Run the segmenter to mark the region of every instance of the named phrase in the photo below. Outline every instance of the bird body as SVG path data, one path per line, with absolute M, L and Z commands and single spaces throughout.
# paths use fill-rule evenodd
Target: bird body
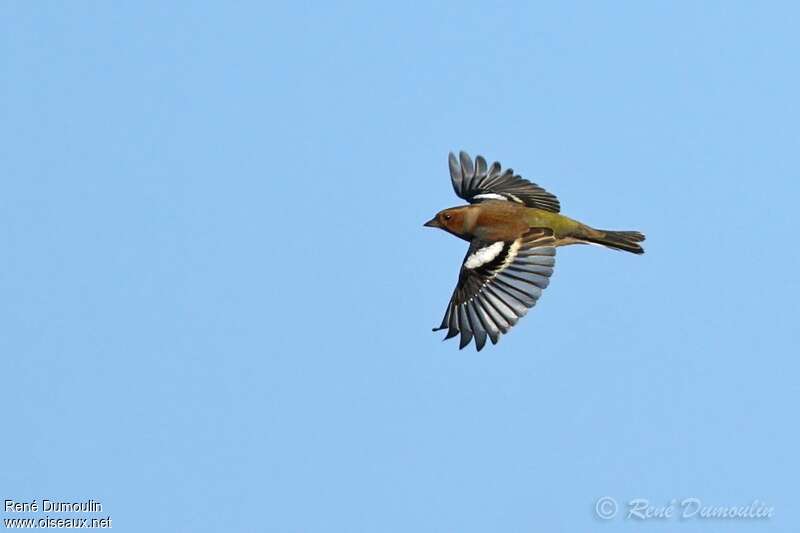
M 571 244 L 599 244 L 636 253 L 644 253 L 638 243 L 641 239 L 633 239 L 627 243 L 608 238 L 609 234 L 622 236 L 626 234 L 641 236 L 638 232 L 616 232 L 605 230 L 598 230 L 562 214 L 541 209 L 528 207 L 514 202 L 495 200 L 489 200 L 479 204 L 450 208 L 440 212 L 432 221 L 426 224 L 429 227 L 439 227 L 458 237 L 468 241 L 479 239 L 483 241 L 505 241 L 518 239 L 531 228 L 546 228 L 552 231 L 556 247 Z
M 645 253 L 639 243 L 645 239 L 644 235 L 635 231 L 598 230 L 560 213 L 560 203 L 556 197 L 537 185 L 514 174 L 511 168 L 502 173 L 500 164 L 496 162 L 489 167 L 484 158 L 478 155 L 474 164 L 466 153 L 460 152 L 458 160 L 451 152 L 449 162 L 453 187 L 457 195 L 469 201 L 470 205 L 454 207 L 439 212 L 425 226 L 439 228 L 469 242 L 470 246 L 462 264 L 457 284 L 440 327 L 433 330 L 448 329 L 447 339 L 461 334 L 460 348 L 465 347 L 474 337 L 477 350 L 482 350 L 488 337 L 494 344 L 535 304 L 548 284 L 553 270 L 556 247 L 573 244 L 596 244 L 637 254 Z

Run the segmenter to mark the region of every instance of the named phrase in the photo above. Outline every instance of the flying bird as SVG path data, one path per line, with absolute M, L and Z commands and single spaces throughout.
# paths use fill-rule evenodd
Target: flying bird
M 461 151 L 457 159 L 453 153 L 449 153 L 449 169 L 455 194 L 472 205 L 449 208 L 439 212 L 423 226 L 441 229 L 469 242 L 470 246 L 462 263 L 457 283 L 440 326 L 432 331 L 447 330 L 445 340 L 460 335 L 459 349 L 463 349 L 474 339 L 478 352 L 485 346 L 487 338 L 494 344 L 534 306 L 549 282 L 554 267 L 556 247 L 574 244 L 594 244 L 637 254 L 645 253 L 639 243 L 646 239 L 641 232 L 599 230 L 560 214 L 560 203 L 556 196 L 537 185 L 517 175 L 510 168 L 503 171 L 498 161 L 489 166 L 482 156 L 477 156 L 474 163 L 466 152 Z

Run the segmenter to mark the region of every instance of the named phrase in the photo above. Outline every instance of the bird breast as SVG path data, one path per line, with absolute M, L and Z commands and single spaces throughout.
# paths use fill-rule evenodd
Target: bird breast
M 498 201 L 496 202 L 488 202 L 475 206 L 474 226 L 471 232 L 476 238 L 488 241 L 511 241 L 517 239 L 527 231 L 528 225 L 524 217 L 524 206 L 519 206 L 510 202 Z

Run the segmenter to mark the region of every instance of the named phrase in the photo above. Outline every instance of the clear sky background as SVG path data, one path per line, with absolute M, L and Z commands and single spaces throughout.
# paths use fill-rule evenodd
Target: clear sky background
M 444 3 L 420 7 L 371 3 L 5 2 L 0 10 L 0 399 L 2 403 L 0 499 L 100 500 L 116 531 L 415 532 L 798 531 L 799 260 L 797 207 L 800 190 L 800 8 L 788 2 Z M 421 224 L 438 210 L 462 203 L 451 191 L 446 153 L 461 149 L 499 160 L 558 195 L 565 213 L 599 227 L 642 230 L 649 237 L 642 257 L 591 247 L 560 248 L 553 281 L 535 309 L 499 344 L 476 354 L 434 334 L 453 288 L 466 243 Z M 599 520 L 592 510 L 601 496 L 648 499 L 656 506 L 692 496 L 710 505 L 746 505 L 757 499 L 775 508 L 773 519 L 760 522 L 647 521 Z

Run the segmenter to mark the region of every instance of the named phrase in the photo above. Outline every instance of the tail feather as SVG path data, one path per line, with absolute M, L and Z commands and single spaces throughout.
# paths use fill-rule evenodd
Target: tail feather
M 613 249 L 625 251 L 637 254 L 643 254 L 644 250 L 638 243 L 645 241 L 645 235 L 636 231 L 621 231 L 599 230 L 592 230 L 584 239 L 589 242 L 605 246 Z

